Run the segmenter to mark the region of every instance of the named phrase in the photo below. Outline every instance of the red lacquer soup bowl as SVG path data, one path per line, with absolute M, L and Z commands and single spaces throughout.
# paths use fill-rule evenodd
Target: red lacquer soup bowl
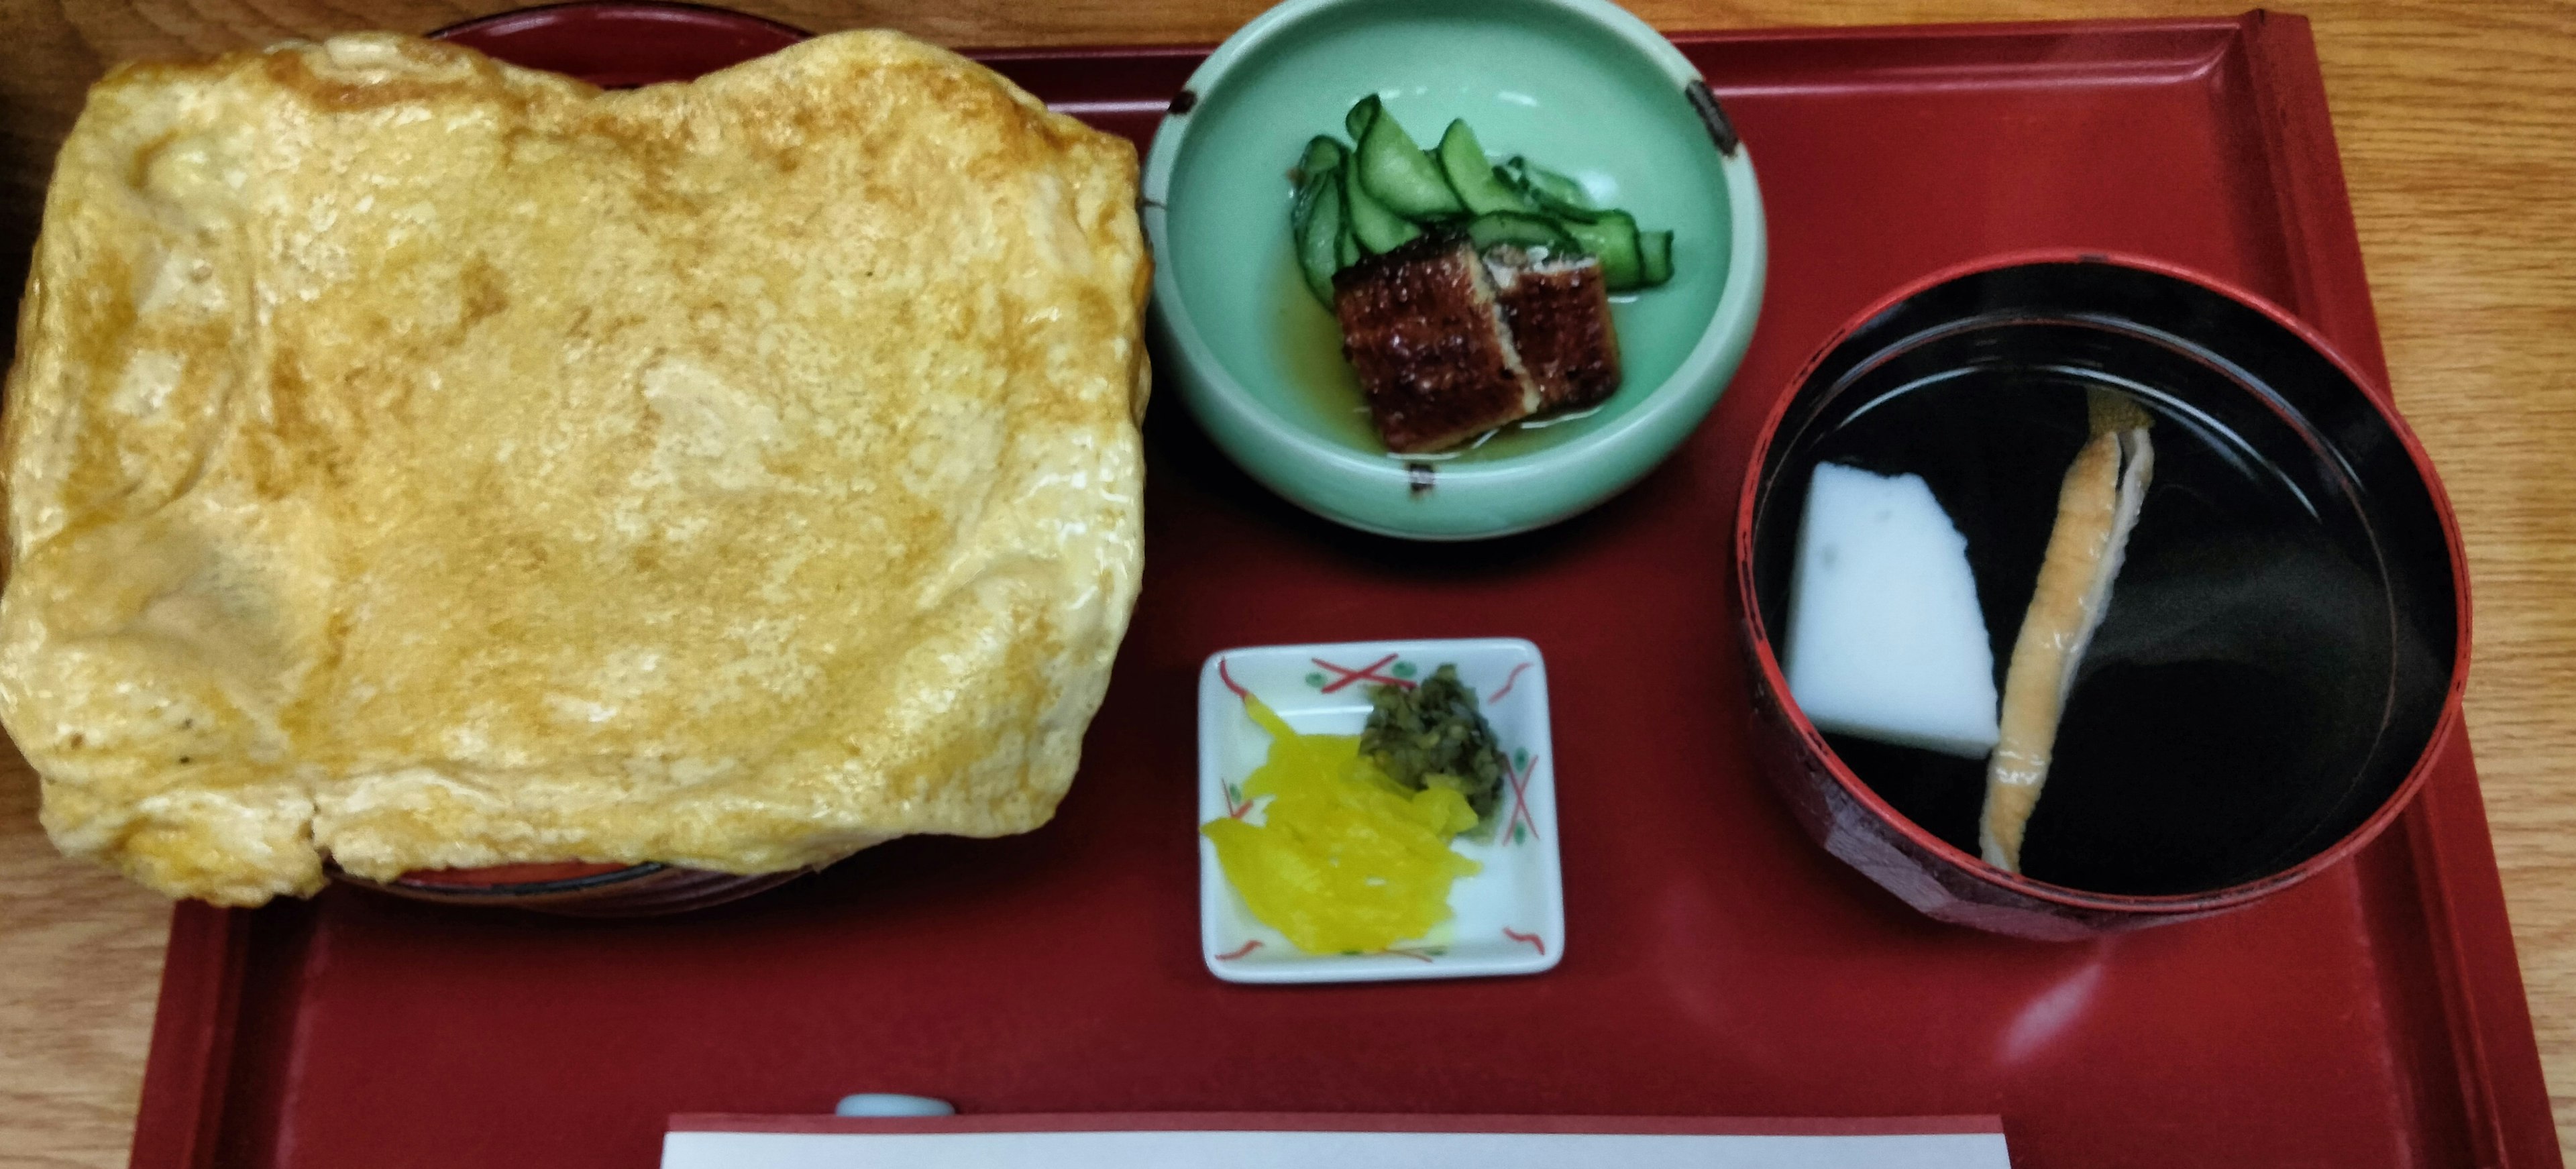
M 805 31 L 745 14 L 680 4 L 603 3 L 557 5 L 502 13 L 450 26 L 428 34 L 521 66 L 561 72 L 604 87 L 625 87 L 684 80 L 767 54 L 807 38 Z M 457 905 L 500 906 L 576 916 L 633 916 L 681 912 L 739 899 L 790 881 L 801 872 L 735 875 L 661 864 L 627 865 L 566 861 L 411 873 L 391 882 L 371 882 L 335 873 L 339 880 L 412 899 Z
M 2390 824 L 2426 779 L 2432 749 L 2459 719 L 2469 641 L 2466 574 L 2457 525 L 2422 449 L 2400 420 L 2317 335 L 2276 307 L 2208 278 L 2148 261 L 2069 253 L 2015 256 L 1940 273 L 1890 295 L 1836 334 L 1803 369 L 1761 429 L 1740 495 L 1734 560 L 1763 770 L 1817 842 L 1911 905 L 1938 919 L 2023 937 L 2070 940 L 2227 911 L 2293 885 L 2347 858 Z M 1783 666 L 1798 650 L 1787 633 L 1809 487 L 1820 462 L 1923 480 L 1965 544 L 2000 691 L 2035 586 L 2071 455 L 2088 438 L 2088 405 L 2109 394 L 2151 413 L 2152 474 L 2103 618 L 2066 690 L 2052 766 L 2014 873 L 1979 859 L 1985 762 L 1820 729 L 1794 698 Z

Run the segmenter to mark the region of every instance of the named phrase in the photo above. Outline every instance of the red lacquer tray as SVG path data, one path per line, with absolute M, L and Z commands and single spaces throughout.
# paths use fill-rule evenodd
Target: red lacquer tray
M 1729 629 L 1728 528 L 1751 429 L 1809 349 L 1872 297 L 1930 270 L 2004 249 L 2095 246 L 2194 266 L 2289 305 L 2383 384 L 2385 369 L 2306 24 L 2258 13 L 2237 20 L 1720 34 L 1678 38 L 1719 90 L 1760 165 L 1773 236 L 1769 300 L 1751 354 L 1709 423 L 1665 468 L 1601 510 L 1540 534 L 1469 547 L 1414 546 L 1361 537 L 1296 512 L 1233 471 L 1167 397 L 1150 421 L 1149 576 L 1082 774 L 1053 825 L 1017 840 L 902 840 L 757 900 L 674 921 L 580 922 L 410 904 L 347 889 L 253 913 L 178 908 L 134 1155 L 142 1166 L 649 1166 L 670 1112 L 820 1113 L 848 1091 L 925 1092 L 989 1113 L 1221 1110 L 1791 1116 L 2000 1114 L 2023 1167 L 2557 1165 L 2559 1161 L 2467 741 L 2457 738 L 2402 826 L 2334 872 L 2236 915 L 2074 946 L 2017 942 L 1927 921 L 1811 846 L 1747 768 L 1746 687 Z M 1318 988 L 1245 988 L 1211 979 L 1196 952 L 1192 682 L 1206 654 L 1236 644 L 1519 635 L 1541 645 L 1553 675 L 1569 944 L 1562 967 L 1538 978 Z M 1200 54 L 1163 50 L 987 55 L 1045 99 L 1142 142 Z

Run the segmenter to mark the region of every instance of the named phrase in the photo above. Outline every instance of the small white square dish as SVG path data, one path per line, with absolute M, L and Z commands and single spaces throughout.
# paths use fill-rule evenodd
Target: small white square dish
M 1375 642 L 1241 648 L 1214 654 L 1203 666 L 1199 688 L 1199 825 L 1228 816 L 1260 820 L 1262 807 L 1241 797 L 1241 782 L 1266 759 L 1271 739 L 1246 712 L 1243 695 L 1256 696 L 1300 734 L 1359 734 L 1368 720 L 1372 685 L 1410 685 L 1453 663 L 1496 734 L 1511 770 L 1489 842 L 1458 837 L 1452 847 L 1483 867 L 1452 885 L 1449 902 L 1453 916 L 1429 934 L 1374 953 L 1310 955 L 1255 918 L 1225 876 L 1212 843 L 1200 836 L 1202 957 L 1217 978 L 1238 983 L 1318 983 L 1530 974 L 1552 969 L 1563 956 L 1565 932 L 1545 666 L 1535 645 L 1525 640 L 1496 638 Z

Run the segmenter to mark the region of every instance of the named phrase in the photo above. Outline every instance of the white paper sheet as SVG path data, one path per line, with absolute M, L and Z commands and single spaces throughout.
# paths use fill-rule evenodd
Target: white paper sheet
M 1235 1169 L 1548 1169 L 1595 1165 L 1623 1169 L 2009 1169 L 2004 1137 L 1996 1132 L 1919 1134 L 1807 1135 L 1257 1131 L 984 1132 L 672 1132 L 666 1138 L 662 1169 L 1203 1169 L 1216 1164 Z

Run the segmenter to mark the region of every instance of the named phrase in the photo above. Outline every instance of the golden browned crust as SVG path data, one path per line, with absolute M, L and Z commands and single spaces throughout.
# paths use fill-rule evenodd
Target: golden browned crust
M 60 158 L 25 300 L 0 449 L 13 573 L 0 604 L 0 719 L 44 777 L 44 824 L 65 852 L 108 859 L 159 890 L 242 905 L 318 887 L 326 857 L 361 875 L 532 860 L 667 861 L 745 873 L 820 863 L 894 834 L 1010 834 L 1044 823 L 1066 788 L 1128 617 L 1140 569 L 1143 257 L 1130 146 L 1057 115 L 982 67 L 889 32 L 827 36 L 690 84 L 611 93 L 416 39 L 370 33 L 195 64 L 128 66 L 99 83 Z

